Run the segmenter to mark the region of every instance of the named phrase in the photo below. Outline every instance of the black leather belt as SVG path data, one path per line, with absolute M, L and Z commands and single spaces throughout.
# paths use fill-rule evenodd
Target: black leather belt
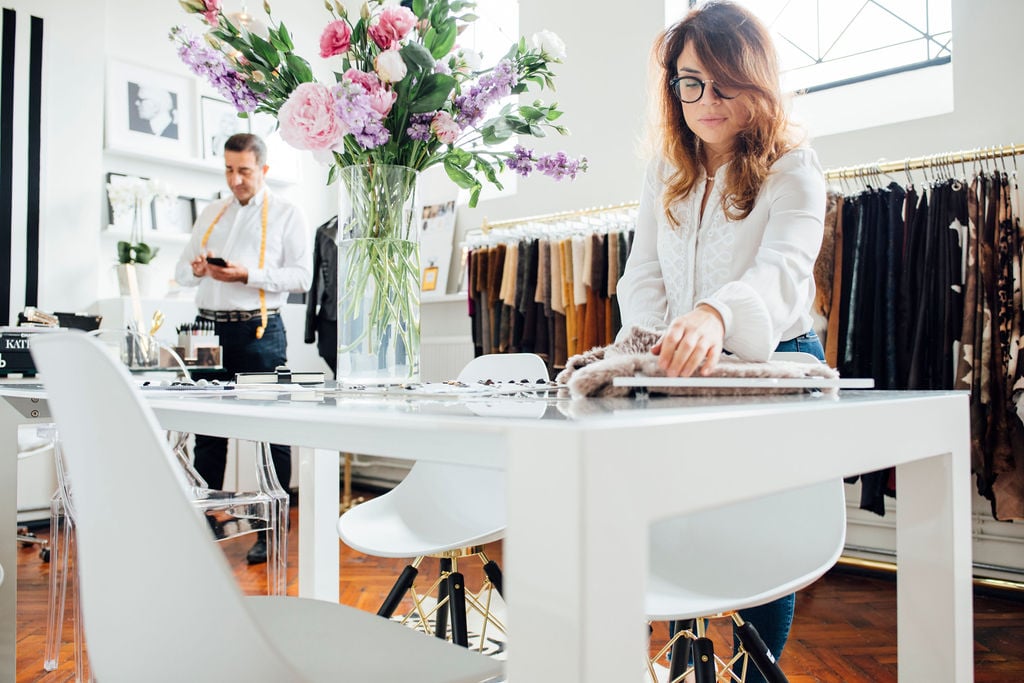
M 234 310 L 226 311 L 203 309 L 199 309 L 198 313 L 200 318 L 220 323 L 233 322 L 247 322 L 253 320 L 259 320 L 261 317 L 261 309 L 237 311 Z M 279 315 L 279 309 L 267 309 L 267 316 L 272 316 Z

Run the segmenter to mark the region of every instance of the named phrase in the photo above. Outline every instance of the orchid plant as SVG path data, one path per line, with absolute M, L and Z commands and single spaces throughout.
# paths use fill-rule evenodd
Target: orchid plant
M 157 254 L 160 248 L 151 246 L 143 241 L 142 232 L 142 212 L 149 208 L 151 201 L 164 201 L 174 196 L 175 192 L 168 184 L 158 180 L 132 177 L 120 179 L 116 182 L 107 183 L 108 198 L 116 221 L 118 217 L 131 216 L 132 224 L 129 240 L 117 241 L 117 252 L 118 262 L 122 264 L 148 264 Z
M 403 165 L 418 171 L 440 164 L 459 187 L 470 190 L 469 206 L 476 206 L 484 180 L 501 189 L 500 172 L 507 168 L 525 176 L 536 170 L 555 179 L 573 178 L 588 166 L 585 158 L 574 159 L 561 152 L 542 156 L 522 146 L 502 146 L 514 136 L 543 137 L 550 131 L 565 135 L 556 103 L 507 104 L 487 119 L 488 108 L 507 97 L 523 93 L 531 87 L 554 89 L 552 65 L 565 59 L 565 46 L 555 34 L 544 31 L 515 43 L 495 66 L 481 69 L 479 55 L 457 45 L 461 28 L 476 20 L 472 0 L 412 0 L 409 7 L 379 0 L 366 0 L 358 17 L 350 17 L 342 2 L 325 0 L 329 18 L 319 39 L 319 55 L 334 73 L 334 84 L 318 83 L 308 62 L 296 53 L 294 38 L 284 24 L 274 21 L 268 2 L 263 4 L 270 23 L 263 35 L 235 23 L 223 13 L 219 0 L 178 0 L 186 12 L 200 15 L 207 28 L 203 41 L 178 26 L 170 34 L 179 44 L 179 56 L 195 73 L 204 77 L 242 113 L 265 112 L 278 118 L 282 139 L 297 149 L 308 150 L 332 166 L 327 181 L 334 182 L 339 168 L 359 164 Z

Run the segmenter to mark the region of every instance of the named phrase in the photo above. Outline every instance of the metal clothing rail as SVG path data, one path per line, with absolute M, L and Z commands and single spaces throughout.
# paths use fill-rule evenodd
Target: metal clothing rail
M 484 219 L 480 229 L 485 235 L 493 229 L 510 228 L 529 223 L 537 223 L 554 222 L 583 216 L 600 214 L 637 208 L 639 204 L 638 200 L 620 204 L 601 207 L 595 207 L 584 209 L 554 213 L 528 217 L 491 222 Z
M 988 161 L 1024 155 L 1024 145 L 1012 145 L 985 147 L 969 150 L 904 159 L 896 162 L 883 162 L 836 168 L 824 171 L 826 179 L 833 180 L 857 178 L 881 173 L 885 174 L 902 171 L 940 169 L 949 167 L 953 165 Z

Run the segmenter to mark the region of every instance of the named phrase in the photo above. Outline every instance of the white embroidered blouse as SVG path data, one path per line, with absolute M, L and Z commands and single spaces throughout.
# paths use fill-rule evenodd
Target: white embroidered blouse
M 748 217 L 738 221 L 728 220 L 720 203 L 727 165 L 720 167 L 709 185 L 703 176 L 688 197 L 672 206 L 680 226 L 672 226 L 661 207 L 667 166 L 664 161 L 652 162 L 646 175 L 632 250 L 617 288 L 623 326 L 620 339 L 635 325 L 663 331 L 670 321 L 704 303 L 720 312 L 725 325 L 724 349 L 746 360 L 767 360 L 780 341 L 792 339 L 809 331 L 813 325 L 810 310 L 815 294 L 813 267 L 822 242 L 826 187 L 822 169 L 813 150 L 801 147 L 785 154 L 772 167 Z M 699 212 L 705 192 L 710 192 L 702 220 Z

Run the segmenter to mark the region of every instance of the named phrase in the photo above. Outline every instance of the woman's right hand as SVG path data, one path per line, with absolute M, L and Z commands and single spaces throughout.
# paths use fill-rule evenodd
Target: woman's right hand
M 672 321 L 663 337 L 650 351 L 659 356 L 658 365 L 670 377 L 688 377 L 698 373 L 706 377 L 715 367 L 721 355 L 724 341 L 724 323 L 718 311 L 709 305 L 702 304 L 689 313 L 679 316 Z

